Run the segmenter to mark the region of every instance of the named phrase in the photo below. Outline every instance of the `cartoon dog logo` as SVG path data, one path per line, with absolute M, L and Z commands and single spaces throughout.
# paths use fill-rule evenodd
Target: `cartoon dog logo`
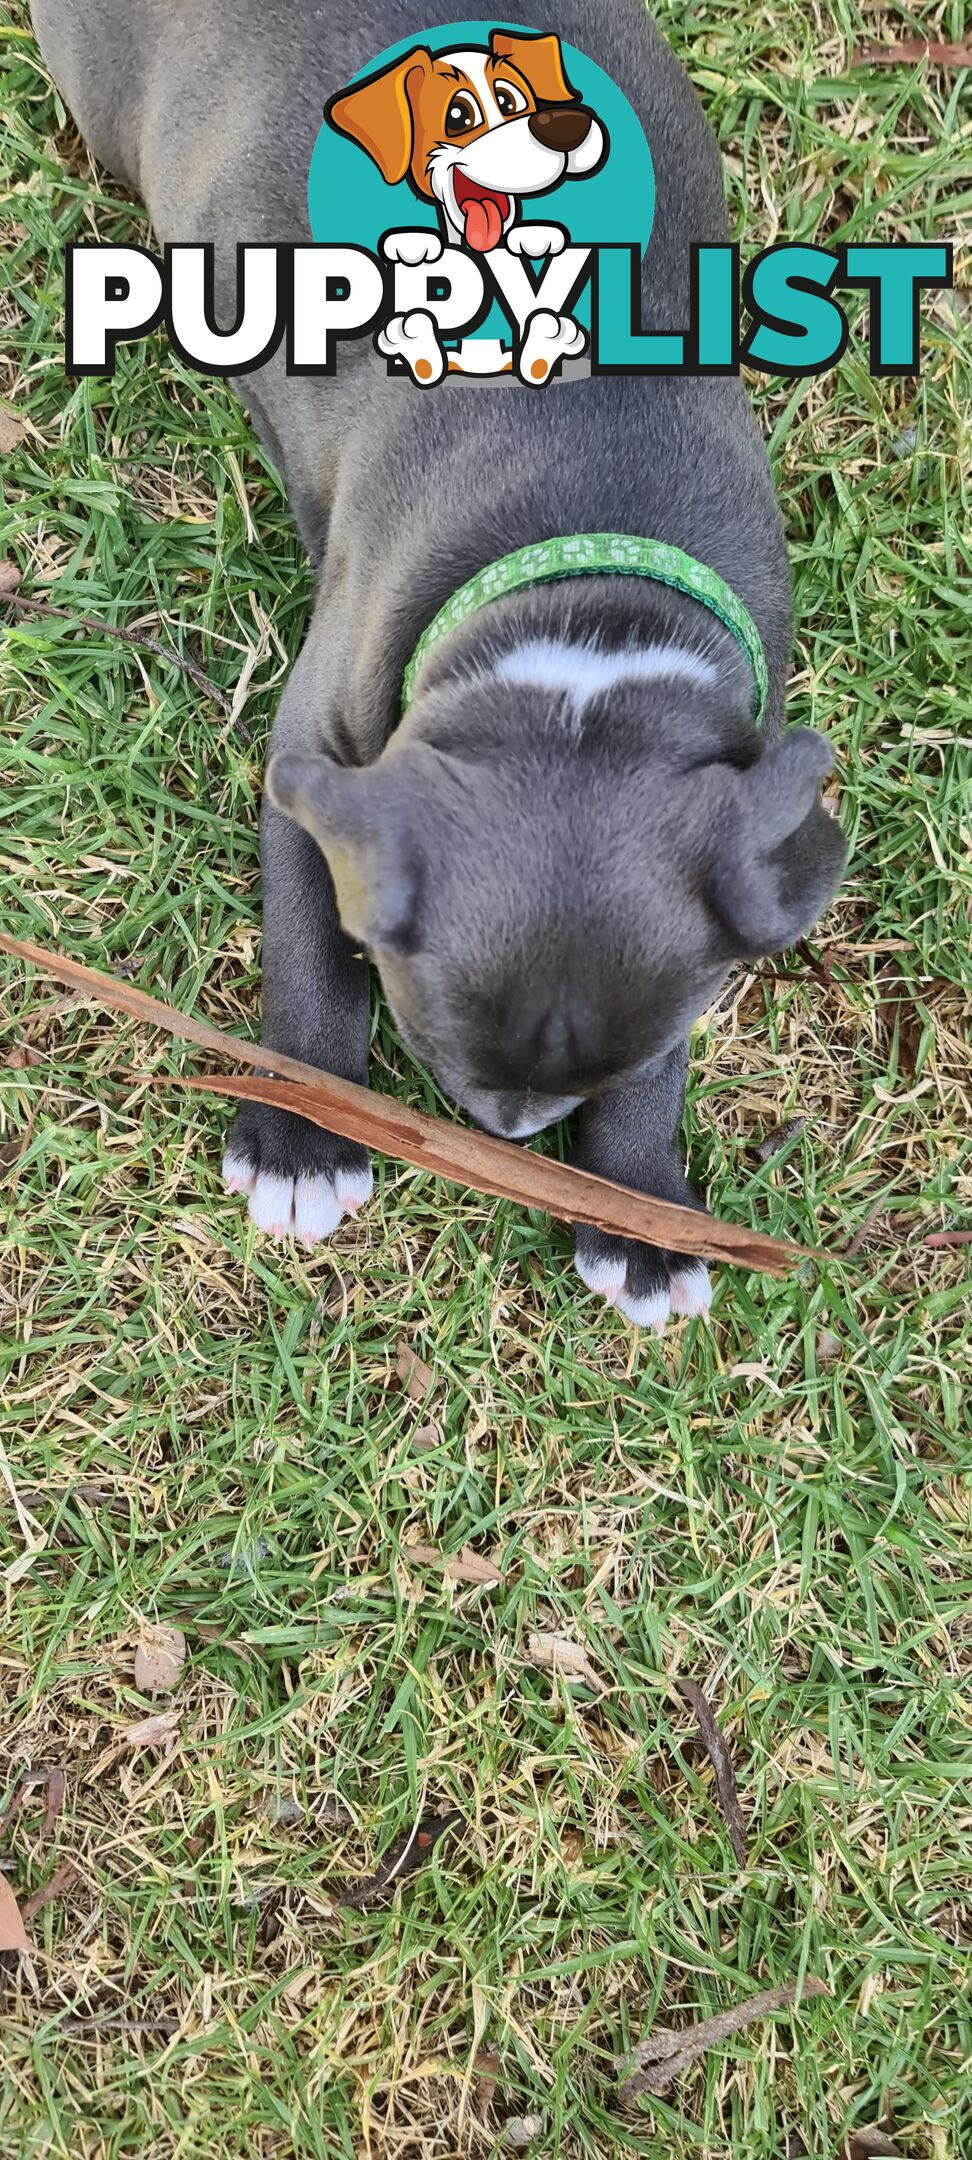
M 536 259 L 560 253 L 568 237 L 560 225 L 520 222 L 520 202 L 598 171 L 608 152 L 607 132 L 597 117 L 583 105 L 568 80 L 558 36 L 493 29 L 486 48 L 431 52 L 421 46 L 332 98 L 325 109 L 328 122 L 367 153 L 390 186 L 407 179 L 418 199 L 437 204 L 441 231 L 391 232 L 382 243 L 387 260 L 415 265 L 439 261 L 446 247 L 462 247 L 483 256 L 503 246 L 511 254 Z M 432 315 L 414 309 L 407 317 L 394 316 L 377 337 L 380 350 L 405 360 L 417 382 L 440 380 L 447 364 Z M 585 349 L 586 334 L 571 318 L 540 310 L 532 319 L 519 361 L 519 373 L 533 382 L 546 378 L 561 357 L 574 357 Z M 508 372 L 512 363 L 508 353 L 469 349 L 467 340 L 447 362 L 457 372 Z

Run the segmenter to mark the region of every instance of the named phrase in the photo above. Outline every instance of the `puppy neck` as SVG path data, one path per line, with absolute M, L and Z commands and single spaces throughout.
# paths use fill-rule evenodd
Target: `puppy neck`
M 542 712 L 545 736 L 581 748 L 606 729 L 619 745 L 635 730 L 642 755 L 650 740 L 727 755 L 747 764 L 758 754 L 752 672 L 734 637 L 712 613 L 670 588 L 607 577 L 554 585 L 497 600 L 445 639 L 426 664 L 414 711 L 402 725 L 424 735 L 451 711 L 450 735 L 463 733 L 462 712 L 476 708 L 476 732 L 482 741 L 483 692 L 493 693 L 486 739 L 511 743 L 525 728 L 534 733 Z

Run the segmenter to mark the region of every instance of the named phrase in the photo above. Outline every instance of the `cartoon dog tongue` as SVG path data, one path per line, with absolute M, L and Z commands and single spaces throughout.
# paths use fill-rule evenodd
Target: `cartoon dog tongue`
M 496 246 L 502 234 L 502 218 L 495 198 L 487 197 L 481 199 L 469 198 L 464 206 L 466 244 L 478 252 L 486 252 Z
M 464 219 L 466 245 L 477 252 L 486 252 L 494 248 L 501 239 L 504 221 L 509 209 L 509 197 L 498 192 L 493 193 L 471 181 L 465 174 L 457 175 L 456 190 L 457 205 Z

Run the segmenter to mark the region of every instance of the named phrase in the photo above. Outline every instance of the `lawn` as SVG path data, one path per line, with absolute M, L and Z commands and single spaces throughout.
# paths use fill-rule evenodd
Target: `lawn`
M 853 861 L 841 895 L 806 947 L 738 978 L 696 1031 L 690 1160 L 717 1211 L 829 1249 L 787 1282 L 720 1273 L 711 1323 L 640 1338 L 579 1286 L 562 1230 L 384 1161 L 371 1208 L 313 1257 L 264 1242 L 219 1187 L 224 1105 L 148 1083 L 192 1056 L 7 961 L 0 1052 L 2 1333 L 0 1815 L 28 1768 L 65 1773 L 31 1787 L 0 1837 L 0 1877 L 23 1903 L 63 1868 L 30 1928 L 32 1955 L 0 1972 L 0 2153 L 91 2160 L 440 2160 L 512 2150 L 532 2117 L 531 2155 L 773 2159 L 896 2150 L 914 2160 L 958 2160 L 968 2150 L 970 1884 L 968 1246 L 927 1242 L 972 1223 L 963 757 L 972 729 L 969 290 L 925 297 L 921 380 L 872 381 L 858 331 L 837 371 L 805 384 L 755 386 L 786 509 L 800 628 L 790 716 L 830 732 Z M 3 611 L 1 921 L 245 1034 L 258 1032 L 260 900 L 256 807 L 268 724 L 307 617 L 311 582 L 278 484 L 229 389 L 122 347 L 116 380 L 66 383 L 61 370 L 62 248 L 77 236 L 145 240 L 141 211 L 89 163 L 15 6 L 0 9 L 2 519 L 0 545 L 31 592 L 178 647 L 222 693 L 77 621 Z M 963 0 L 911 9 L 667 0 L 659 15 L 708 101 L 747 254 L 770 239 L 960 238 L 972 207 L 970 73 L 851 65 L 860 37 L 968 36 Z M 829 1991 L 718 2042 L 663 2095 L 618 2107 L 623 2057 L 654 2024 L 681 2028 L 809 1975 Z M 749 1842 L 740 1867 L 678 1676 L 705 1688 L 732 1756 Z M 462 1818 L 369 1900 L 342 1904 L 417 1823 L 448 1807 Z M 135 1681 L 135 1645 L 155 1625 L 182 1629 L 186 1662 L 159 1696 Z M 374 1085 L 442 1109 L 375 1009 Z M 585 1682 L 537 1663 L 536 1634 L 564 1636 L 587 1657 Z M 444 1570 L 465 1548 L 494 1566 L 481 1584 Z M 887 2143 L 847 2144 L 854 2127 L 884 2123 Z

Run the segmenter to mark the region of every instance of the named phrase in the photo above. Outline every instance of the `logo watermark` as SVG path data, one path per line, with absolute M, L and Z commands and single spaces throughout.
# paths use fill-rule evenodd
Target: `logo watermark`
M 552 380 L 590 374 L 733 375 L 743 364 L 784 380 L 820 374 L 838 363 L 851 335 L 839 292 L 866 290 L 870 373 L 879 376 L 919 374 L 921 291 L 952 284 L 952 249 L 947 243 L 874 243 L 829 247 L 781 241 L 744 263 L 739 245 L 694 244 L 688 251 L 689 320 L 665 330 L 644 327 L 644 303 L 651 298 L 651 238 L 657 191 L 680 180 L 657 173 L 641 123 L 614 81 L 592 60 L 556 36 L 471 20 L 393 45 L 328 102 L 308 174 L 309 245 L 237 244 L 233 327 L 216 322 L 214 246 L 175 243 L 158 255 L 145 248 L 83 243 L 68 248 L 66 264 L 66 369 L 71 375 L 111 375 L 119 342 L 145 338 L 161 324 L 182 360 L 205 375 L 246 376 L 282 345 L 289 374 L 332 375 L 345 342 L 371 339 L 392 373 L 430 390 L 447 379 L 510 379 L 540 390 Z

